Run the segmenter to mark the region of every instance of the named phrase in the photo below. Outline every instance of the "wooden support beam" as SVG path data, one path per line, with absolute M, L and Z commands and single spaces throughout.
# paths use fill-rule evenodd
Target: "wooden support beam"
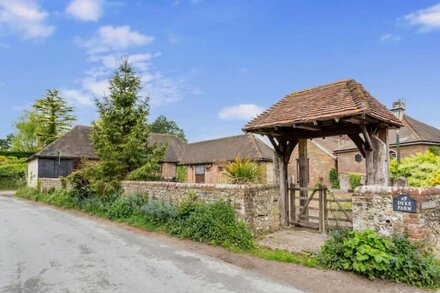
M 365 125 L 362 125 L 361 127 L 362 133 L 364 137 L 365 141 L 365 146 L 367 151 L 371 151 L 373 148 L 371 139 L 370 134 Z
M 304 188 L 308 187 L 308 162 L 307 145 L 307 141 L 306 139 L 302 139 L 300 140 L 299 141 L 299 147 L 298 151 L 299 157 L 299 175 L 298 173 L 299 184 L 300 188 Z M 308 191 L 306 190 L 301 190 L 300 192 L 300 207 L 305 208 L 306 208 L 306 206 L 307 200 L 301 198 L 308 198 Z M 307 219 L 308 216 L 308 211 L 304 211 L 304 214 Z
M 372 143 L 372 150 L 365 153 L 367 154 L 366 159 L 367 174 L 366 183 L 369 185 L 373 185 L 390 186 L 389 157 L 389 148 L 387 140 L 388 132 L 388 128 L 381 128 L 377 130 L 377 134 L 372 135 L 371 139 Z
M 359 134 L 349 134 L 348 136 L 355 144 L 361 153 L 364 158 L 366 158 L 365 146 L 365 142 L 364 141 L 360 136 Z
M 313 126 L 299 125 L 293 124 L 292 128 L 293 127 L 295 129 L 301 129 L 313 131 L 318 131 L 321 129 L 318 127 Z
M 280 208 L 280 222 L 281 226 L 287 226 L 289 217 L 289 209 L 288 192 L 289 194 L 288 185 L 288 165 L 292 152 L 299 141 L 285 138 L 275 138 L 268 134 L 268 137 L 274 147 L 276 151 L 279 164 L 279 174 L 280 194 L 280 198 L 279 202 Z

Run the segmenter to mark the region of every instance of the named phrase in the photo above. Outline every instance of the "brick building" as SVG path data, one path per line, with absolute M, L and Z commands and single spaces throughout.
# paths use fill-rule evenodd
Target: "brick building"
M 265 169 L 263 183 L 274 183 L 274 166 L 273 162 L 274 154 L 273 150 L 263 142 L 251 134 L 240 135 L 192 143 L 186 146 L 179 164 L 187 167 L 187 182 L 194 183 L 226 183 L 227 178 L 223 175 L 224 171 L 224 165 L 238 157 L 254 161 Z

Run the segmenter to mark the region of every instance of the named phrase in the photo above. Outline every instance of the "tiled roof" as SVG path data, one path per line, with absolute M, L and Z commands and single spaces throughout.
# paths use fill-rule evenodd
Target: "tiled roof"
M 306 123 L 316 121 L 323 121 L 350 116 L 364 114 L 376 120 L 382 121 L 395 126 L 401 126 L 400 121 L 383 105 L 379 102 L 366 91 L 361 84 L 351 79 L 349 79 L 296 92 L 285 97 L 271 107 L 255 118 L 244 127 L 244 130 L 249 131 L 264 128 L 270 128 L 278 126 L 289 126 L 295 123 Z
M 31 157 L 31 158 L 35 157 L 56 158 L 60 157 L 65 158 L 77 158 L 98 159 L 93 149 L 91 141 L 91 134 L 92 128 L 89 126 L 79 126 L 74 127 L 65 134 Z M 176 137 L 168 134 L 164 134 L 150 133 L 150 143 L 168 144 L 168 147 L 164 156 L 164 162 L 178 162 L 182 154 L 185 143 L 180 140 Z
M 188 144 L 185 148 L 180 164 L 184 165 L 209 163 L 221 161 L 233 161 L 238 155 L 240 158 L 258 161 L 272 161 L 273 159 L 274 151 L 266 144 L 251 134 L 244 135 L 241 135 L 199 142 Z
M 436 144 L 440 145 L 440 129 L 433 127 L 415 119 L 405 114 L 402 123 L 403 122 L 404 126 L 400 128 L 399 132 L 400 140 L 400 144 L 403 145 L 407 144 L 424 143 Z M 344 145 L 340 147 L 334 151 L 339 152 L 349 151 L 357 149 L 357 148 L 352 141 L 347 141 Z M 396 129 L 390 129 L 388 136 L 388 143 L 392 145 L 396 143 Z
M 79 158 L 98 159 L 92 147 L 90 138 L 92 127 L 79 125 L 74 127 L 69 131 L 48 145 L 43 149 L 34 155 L 33 157 L 44 157 L 49 158 L 53 157 L 72 158 Z

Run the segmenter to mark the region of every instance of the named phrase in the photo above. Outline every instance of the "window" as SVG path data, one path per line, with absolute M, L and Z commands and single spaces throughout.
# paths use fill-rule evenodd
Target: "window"
M 395 160 L 397 157 L 397 152 L 396 151 L 390 150 L 389 153 L 390 159 Z
M 195 170 L 196 183 L 204 183 L 205 181 L 205 166 L 203 165 L 196 165 Z
M 218 172 L 223 172 L 224 171 L 224 167 L 222 166 L 218 166 Z
M 361 154 L 357 154 L 354 156 L 354 160 L 358 163 L 360 163 L 362 160 L 363 159 Z

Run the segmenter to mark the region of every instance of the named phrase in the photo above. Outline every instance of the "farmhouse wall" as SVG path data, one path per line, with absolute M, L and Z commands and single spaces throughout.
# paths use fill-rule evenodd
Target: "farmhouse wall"
M 424 241 L 431 244 L 440 253 L 440 188 L 427 187 L 425 188 L 400 187 L 366 186 L 361 186 L 356 189 L 352 199 L 353 201 L 353 228 L 359 231 L 371 228 L 383 235 L 388 236 L 395 234 L 407 234 L 411 240 Z M 397 198 L 400 194 L 408 195 L 416 201 L 416 212 L 412 213 L 393 211 L 393 199 Z

